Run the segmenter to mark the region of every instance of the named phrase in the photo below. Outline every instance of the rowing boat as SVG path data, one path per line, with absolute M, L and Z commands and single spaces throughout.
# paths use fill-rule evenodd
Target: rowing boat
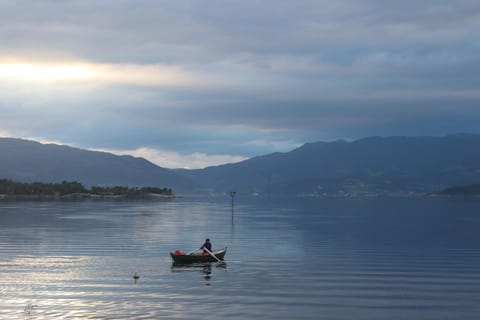
M 207 253 L 197 253 L 185 254 L 178 250 L 170 253 L 171 256 L 174 262 L 178 264 L 200 263 L 209 262 L 216 262 L 219 260 L 223 261 L 228 247 L 222 248 L 224 249 L 216 250 L 212 251 L 212 253 L 215 257 Z M 214 258 L 217 256 L 218 260 Z

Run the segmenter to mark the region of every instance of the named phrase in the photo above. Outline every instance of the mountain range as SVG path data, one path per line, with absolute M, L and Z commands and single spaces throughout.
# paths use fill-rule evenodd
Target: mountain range
M 271 194 L 336 195 L 363 195 L 425 193 L 441 190 L 450 186 L 480 183 L 480 135 L 468 134 L 455 134 L 441 137 L 370 137 L 349 142 L 343 141 L 307 143 L 296 149 L 285 153 L 273 153 L 252 158 L 241 162 L 193 170 L 161 168 L 144 159 L 127 156 L 118 156 L 107 153 L 83 150 L 70 147 L 9 138 L 0 138 L 0 177 L 24 182 L 39 181 L 46 182 L 77 181 L 87 185 L 111 185 L 168 187 L 179 193 L 198 192 L 223 192 L 234 191 L 248 193 Z
M 156 187 L 166 187 L 182 191 L 192 189 L 196 184 L 169 170 L 158 166 L 144 159 L 130 156 L 119 156 L 104 152 L 90 151 L 57 144 L 43 144 L 33 141 L 10 138 L 0 138 L 0 178 L 5 178 L 20 182 L 46 182 L 77 181 L 88 187 L 93 185 L 104 186 L 116 186 L 114 185 L 137 187 L 149 186 Z
M 344 195 L 370 195 L 388 193 L 416 193 L 436 191 L 454 185 L 472 184 L 480 182 L 480 135 L 464 134 L 457 134 L 441 137 L 370 137 L 350 142 L 342 141 L 308 143 L 292 151 L 285 153 L 275 153 L 257 157 L 238 163 L 225 165 L 198 170 L 183 171 L 184 175 L 201 185 L 206 185 L 217 190 L 243 190 L 253 192 L 279 194 Z

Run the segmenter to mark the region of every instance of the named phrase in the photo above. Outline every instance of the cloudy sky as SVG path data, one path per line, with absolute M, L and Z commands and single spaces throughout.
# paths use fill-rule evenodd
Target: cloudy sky
M 20 1 L 0 0 L 0 136 L 17 137 L 65 144 L 82 148 L 142 156 L 162 166 L 195 168 L 236 161 L 277 151 L 288 151 L 306 142 L 361 138 L 373 135 L 440 135 L 459 132 L 480 133 L 480 2 L 476 0 L 394 0 L 261 0 L 165 0 L 50 0 Z

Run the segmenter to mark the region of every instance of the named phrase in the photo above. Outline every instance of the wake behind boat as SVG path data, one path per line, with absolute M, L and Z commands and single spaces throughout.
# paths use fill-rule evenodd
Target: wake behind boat
M 210 262 L 214 262 L 223 261 L 227 250 L 227 247 L 224 248 L 219 250 L 214 250 L 209 253 L 201 252 L 193 252 L 187 254 L 180 250 L 177 250 L 173 252 L 169 252 L 175 264 L 180 264 L 201 263 Z

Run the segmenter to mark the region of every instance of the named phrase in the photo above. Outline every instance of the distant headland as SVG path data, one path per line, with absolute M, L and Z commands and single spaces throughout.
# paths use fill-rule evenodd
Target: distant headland
M 470 184 L 472 185 L 460 186 L 455 186 L 447 188 L 439 192 L 435 193 L 437 195 L 458 196 L 480 196 L 480 184 Z
M 75 181 L 72 182 L 64 181 L 60 183 L 45 183 L 39 182 L 27 183 L 17 182 L 7 179 L 0 179 L 0 200 L 116 200 L 165 199 L 174 198 L 173 190 L 169 188 L 147 187 L 139 187 L 109 186 L 105 187 L 99 186 L 93 186 L 89 189 L 84 186 L 80 183 Z

